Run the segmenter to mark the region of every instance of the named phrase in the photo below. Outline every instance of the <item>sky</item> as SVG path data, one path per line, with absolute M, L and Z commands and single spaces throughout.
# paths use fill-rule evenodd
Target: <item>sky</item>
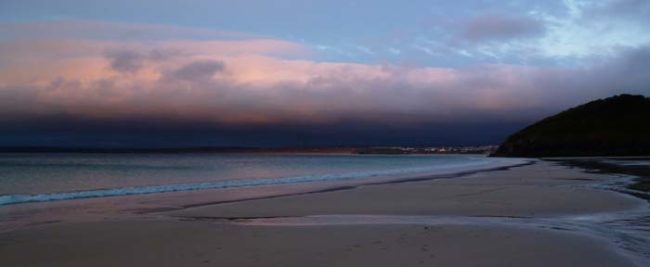
M 474 145 L 497 144 L 514 131 L 545 117 L 584 102 L 623 93 L 650 95 L 650 0 L 479 1 L 281 0 L 272 1 L 252 0 L 124 0 L 102 1 L 66 0 L 1 0 L 0 5 L 0 146 L 82 146 L 107 147 L 402 145 Z

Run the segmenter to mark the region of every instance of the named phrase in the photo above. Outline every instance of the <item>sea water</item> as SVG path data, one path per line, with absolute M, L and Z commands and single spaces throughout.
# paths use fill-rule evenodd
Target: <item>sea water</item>
M 208 153 L 150 154 L 72 154 L 46 153 L 44 154 L 0 154 L 0 205 L 88 198 L 198 190 L 316 182 L 332 182 L 356 179 L 370 179 L 374 177 L 401 176 L 458 171 L 508 164 L 513 164 L 512 160 L 490 158 L 478 155 L 332 155 L 260 154 L 212 154 Z

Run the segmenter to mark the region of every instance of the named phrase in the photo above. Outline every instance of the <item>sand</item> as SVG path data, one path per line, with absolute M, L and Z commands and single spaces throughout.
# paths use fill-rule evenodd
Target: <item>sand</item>
M 484 172 L 459 178 L 392 184 L 362 186 L 347 190 L 252 200 L 147 213 L 137 212 L 128 216 L 99 216 L 91 220 L 67 221 L 24 228 L 0 233 L 0 260 L 4 266 L 632 266 L 640 264 L 607 239 L 577 231 L 514 223 L 498 223 L 501 218 L 517 220 L 561 220 L 565 217 L 615 213 L 643 209 L 647 203 L 632 197 L 610 191 L 595 189 L 593 185 L 610 181 L 616 177 L 585 173 L 580 170 L 561 167 L 549 162 L 538 162 L 537 164 L 501 171 Z M 334 223 L 301 224 L 302 220 L 325 215 L 336 219 L 373 214 L 372 222 L 348 223 L 344 220 Z M 171 207 L 190 206 L 198 198 L 182 198 L 166 195 L 163 200 Z M 428 218 L 422 222 L 395 223 L 383 217 Z M 203 204 L 210 197 L 204 192 L 197 192 Z M 155 196 L 147 196 L 145 201 L 155 201 Z
M 10 234 L 3 237 L 0 247 L 2 261 L 8 266 L 629 266 L 629 261 L 613 253 L 604 245 L 589 239 L 546 231 L 480 227 L 444 226 L 427 227 L 410 225 L 329 226 L 299 227 L 259 227 L 218 224 L 203 222 L 139 222 L 90 223 L 55 226 Z
M 502 171 L 485 172 L 465 177 L 418 182 L 370 186 L 364 186 L 351 190 L 231 203 L 220 205 L 208 205 L 169 213 L 176 216 L 199 217 L 211 216 L 226 217 L 297 216 L 325 214 L 407 214 L 430 215 L 495 216 L 529 217 L 568 214 L 587 214 L 623 210 L 644 204 L 639 199 L 603 190 L 595 190 L 590 184 L 610 180 L 611 176 L 584 173 L 578 169 L 571 169 L 546 162 L 540 162 L 534 165 Z

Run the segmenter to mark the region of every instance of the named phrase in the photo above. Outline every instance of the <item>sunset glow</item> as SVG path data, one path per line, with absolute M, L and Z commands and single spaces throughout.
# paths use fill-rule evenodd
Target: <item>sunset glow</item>
M 338 26 L 339 21 L 331 21 L 331 26 L 309 29 L 328 22 L 326 18 L 302 21 L 276 8 L 256 15 L 270 23 L 259 22 L 259 27 L 214 19 L 203 11 L 188 21 L 173 16 L 140 23 L 117 7 L 107 7 L 108 13 L 77 17 L 75 12 L 92 8 L 81 1 L 64 1 L 65 11 L 48 2 L 40 3 L 53 13 L 26 9 L 18 3 L 1 3 L 0 25 L 0 120 L 38 123 L 43 120 L 86 121 L 164 121 L 168 124 L 195 122 L 212 127 L 298 125 L 316 126 L 353 123 L 432 127 L 439 124 L 470 125 L 470 120 L 487 123 L 520 125 L 589 99 L 620 93 L 645 93 L 650 80 L 647 65 L 650 60 L 650 38 L 644 33 L 650 5 L 642 1 L 566 1 L 562 4 L 538 5 L 524 9 L 517 5 L 468 3 L 459 4 L 418 2 L 407 8 L 423 8 L 408 16 L 394 17 L 390 25 L 364 8 L 364 0 L 351 6 L 339 1 L 323 1 L 312 7 L 297 5 L 296 10 L 322 7 L 323 12 L 334 12 L 352 27 L 366 29 L 353 35 Z M 273 18 L 286 15 L 288 21 L 304 24 L 289 26 L 297 35 L 285 35 L 286 28 L 275 24 Z M 228 12 L 228 5 L 202 3 L 216 9 L 214 16 Z M 383 14 L 398 4 L 379 4 L 374 11 Z M 167 11 L 153 7 L 149 15 Z M 444 16 L 437 11 L 443 7 L 451 12 Z M 610 16 L 607 23 L 594 17 Z M 293 5 L 290 1 L 282 1 L 278 6 Z M 234 11 L 243 8 L 233 4 Z

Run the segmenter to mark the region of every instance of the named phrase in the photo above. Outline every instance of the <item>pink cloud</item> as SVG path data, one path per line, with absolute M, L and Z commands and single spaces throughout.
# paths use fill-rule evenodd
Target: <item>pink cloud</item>
M 567 69 L 537 68 L 509 65 L 488 65 L 457 68 L 409 67 L 393 65 L 323 62 L 310 59 L 312 51 L 299 44 L 283 40 L 260 38 L 222 40 L 134 40 L 124 41 L 89 39 L 48 39 L 27 39 L 7 40 L 0 43 L 0 110 L 4 117 L 25 117 L 46 114 L 63 114 L 88 118 L 122 118 L 139 117 L 236 124 L 250 124 L 286 122 L 331 123 L 350 119 L 399 123 L 413 123 L 459 119 L 473 115 L 518 118 L 536 110 L 568 106 L 588 98 L 591 93 L 572 90 L 569 86 L 593 84 L 584 81 L 584 77 L 593 77 L 594 73 L 606 73 L 620 67 L 595 67 L 585 71 Z M 613 84 L 603 77 L 598 88 Z

